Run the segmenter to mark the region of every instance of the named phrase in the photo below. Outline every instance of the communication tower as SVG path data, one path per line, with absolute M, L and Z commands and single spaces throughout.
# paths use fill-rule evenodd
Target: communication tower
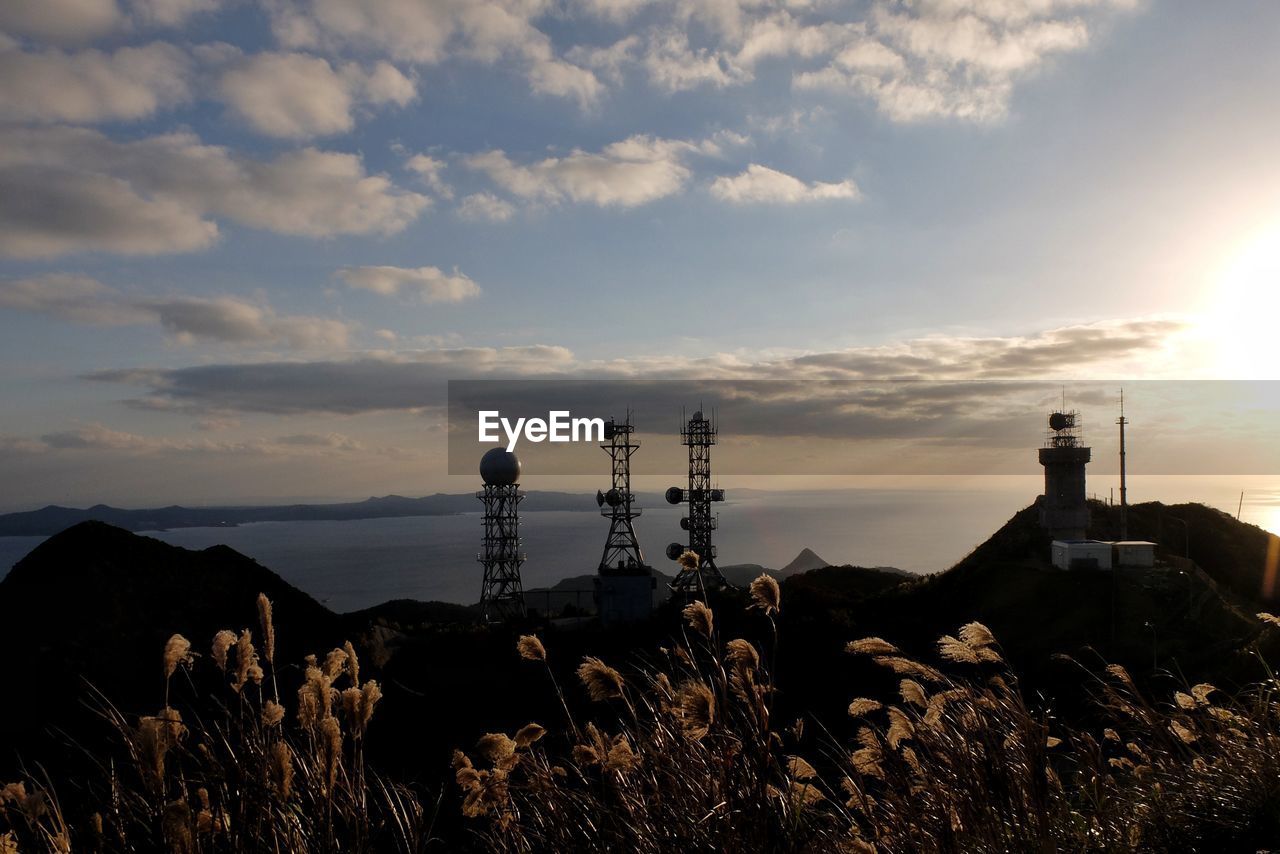
M 712 488 L 710 448 L 716 443 L 717 429 L 713 422 L 703 417 L 702 411 L 696 411 L 681 428 L 682 443 L 689 448 L 688 488 L 670 487 L 664 496 L 670 504 L 688 503 L 688 515 L 681 519 L 681 526 L 689 535 L 688 546 L 673 542 L 667 548 L 667 557 L 676 561 L 686 549 L 699 555 L 698 567 L 683 567 L 670 585 L 673 592 L 691 595 L 730 586 L 715 564 L 716 549 L 712 542 L 712 533 L 719 525 L 712 511 L 712 503 L 724 501 L 724 489 Z
M 1040 502 L 1040 524 L 1057 540 L 1075 540 L 1084 539 L 1090 518 L 1086 497 L 1085 468 L 1091 457 L 1091 449 L 1082 445 L 1081 420 L 1078 413 L 1073 411 L 1054 411 L 1049 418 L 1049 431 L 1044 447 L 1039 449 L 1039 461 L 1045 471 L 1045 491 Z
M 476 495 L 484 504 L 482 552 L 476 556 L 484 568 L 481 601 L 482 615 L 487 622 L 497 622 L 524 617 L 526 612 L 520 572 L 525 556 L 520 549 L 518 505 L 525 495 L 519 490 L 520 463 L 516 455 L 502 448 L 494 448 L 485 453 L 480 462 L 480 471 L 485 487 Z
M 629 411 L 623 423 L 611 420 L 605 424 L 602 448 L 608 453 L 611 461 L 612 483 L 609 492 L 598 491 L 596 498 L 602 516 L 610 518 L 610 526 L 595 582 L 597 607 L 602 623 L 607 624 L 647 618 L 652 609 L 653 592 L 656 582 L 652 568 L 645 563 L 634 529 L 633 520 L 641 514 L 631 489 L 630 458 L 640 445 L 632 437 L 634 430 Z
M 1120 481 L 1120 538 L 1123 542 L 1128 540 L 1127 512 L 1126 459 L 1125 428 L 1129 422 L 1124 414 L 1124 403 L 1123 388 L 1120 392 L 1120 415 L 1116 422 L 1119 427 Z

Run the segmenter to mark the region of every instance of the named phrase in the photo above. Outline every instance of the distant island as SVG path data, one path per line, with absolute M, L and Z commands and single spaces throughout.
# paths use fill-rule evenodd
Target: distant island
M 124 509 L 101 504 L 82 509 L 50 505 L 40 509 L 0 515 L 0 536 L 51 536 L 84 521 L 98 521 L 131 531 L 156 531 L 194 527 L 233 527 L 252 522 L 331 521 L 457 514 L 480 511 L 474 494 L 437 494 L 417 498 L 394 495 L 368 498 L 360 502 L 266 506 L 245 505 L 240 506 L 186 507 L 175 505 L 160 508 Z M 594 498 L 585 494 L 534 491 L 522 508 L 530 512 L 596 510 Z

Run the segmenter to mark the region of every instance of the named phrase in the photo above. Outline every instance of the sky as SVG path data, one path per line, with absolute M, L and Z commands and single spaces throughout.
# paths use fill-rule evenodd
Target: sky
M 1280 307 L 1280 4 L 1237 0 L 1211 4 L 1153 0 L 48 0 L 0 4 L 0 510 L 62 504 L 315 500 L 472 489 L 449 470 L 443 407 L 447 380 L 494 378 L 745 380 L 1275 379 L 1273 330 Z M 1093 421 L 1113 417 L 1095 392 Z M 1039 423 L 1026 427 L 1028 448 L 1041 441 Z

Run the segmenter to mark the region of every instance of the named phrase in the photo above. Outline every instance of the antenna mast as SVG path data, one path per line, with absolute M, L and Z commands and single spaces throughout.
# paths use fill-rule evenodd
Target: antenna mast
M 689 448 L 689 470 L 687 491 L 677 487 L 668 488 L 665 496 L 668 503 L 679 504 L 687 501 L 688 515 L 681 520 L 681 526 L 689 532 L 688 550 L 698 555 L 699 563 L 698 567 L 682 567 L 670 586 L 674 593 L 705 595 L 706 590 L 731 587 L 715 564 L 716 549 L 712 542 L 712 532 L 719 526 L 711 504 L 725 500 L 724 490 L 712 487 L 710 448 L 716 443 L 717 429 L 712 421 L 707 420 L 699 409 L 681 429 L 682 443 Z M 671 543 L 667 549 L 667 557 L 676 561 L 687 548 L 681 543 Z
M 611 457 L 612 487 L 608 492 L 597 492 L 597 501 L 602 516 L 610 518 L 610 527 L 599 568 L 601 573 L 617 570 L 647 570 L 632 522 L 642 511 L 634 505 L 634 496 L 631 489 L 630 458 L 639 447 L 639 442 L 631 440 L 634 430 L 629 410 L 626 419 L 621 423 L 611 420 L 605 424 L 605 442 L 600 445 Z
M 1127 511 L 1126 459 L 1125 427 L 1129 423 L 1124 414 L 1124 402 L 1123 389 L 1120 389 L 1120 416 L 1117 421 L 1120 431 L 1120 506 L 1120 540 L 1128 540 Z
M 652 568 L 645 564 L 632 521 L 642 513 L 634 504 L 635 498 L 631 488 L 630 459 L 640 444 L 631 438 L 634 430 L 629 409 L 624 422 L 611 420 L 605 424 L 603 448 L 611 459 L 611 489 L 607 492 L 598 491 L 596 498 L 602 516 L 610 518 L 610 526 L 594 585 L 598 615 L 602 624 L 609 625 L 644 619 L 651 613 L 656 582 Z

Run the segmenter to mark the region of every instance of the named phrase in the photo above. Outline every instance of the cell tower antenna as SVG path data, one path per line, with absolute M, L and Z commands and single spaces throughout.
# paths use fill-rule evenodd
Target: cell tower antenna
M 670 487 L 664 496 L 670 504 L 687 503 L 688 515 L 681 520 L 681 525 L 689 534 L 688 546 L 674 542 L 667 547 L 667 557 L 675 561 L 687 550 L 698 555 L 698 567 L 682 567 L 670 586 L 672 592 L 689 596 L 705 596 L 707 590 L 731 587 L 715 563 L 716 549 L 712 541 L 712 533 L 718 526 L 718 519 L 712 511 L 712 503 L 724 501 L 724 489 L 713 488 L 710 456 L 718 431 L 714 422 L 704 417 L 701 408 L 681 427 L 682 444 L 689 448 L 688 488 Z
M 602 623 L 626 622 L 647 617 L 652 609 L 653 590 L 656 584 L 652 568 L 646 564 L 634 529 L 633 520 L 641 515 L 631 488 L 630 458 L 639 447 L 639 442 L 633 439 L 634 427 L 629 408 L 624 421 L 611 420 L 604 425 L 604 441 L 599 446 L 608 453 L 611 461 L 611 487 L 608 492 L 598 491 L 596 499 L 602 515 L 611 521 L 595 583 L 597 608 Z
M 1120 413 L 1117 423 L 1119 427 L 1120 481 L 1120 540 L 1128 540 L 1127 509 L 1126 456 L 1125 428 L 1129 421 L 1124 414 L 1124 399 L 1123 388 L 1120 388 Z
M 515 454 L 502 448 L 493 448 L 481 458 L 480 471 L 485 486 L 476 496 L 484 503 L 482 550 L 476 557 L 483 567 L 481 606 L 483 617 L 488 622 L 500 622 L 525 616 L 526 612 L 521 579 L 521 567 L 526 557 L 520 546 L 518 505 L 525 495 L 519 488 L 521 465 Z

